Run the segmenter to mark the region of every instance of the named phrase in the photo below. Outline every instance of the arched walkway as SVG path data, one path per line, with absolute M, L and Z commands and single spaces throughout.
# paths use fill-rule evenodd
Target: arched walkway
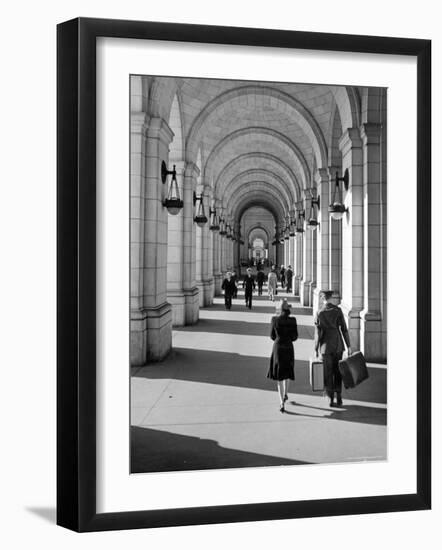
M 135 368 L 132 375 L 133 400 L 132 417 L 132 472 L 141 472 L 308 464 L 364 460 L 384 460 L 386 456 L 386 368 L 380 365 L 370 365 L 370 379 L 358 388 L 344 392 L 345 409 L 332 411 L 321 395 L 313 394 L 309 381 L 308 360 L 311 354 L 313 334 L 312 310 L 294 302 L 293 313 L 298 320 L 299 338 L 295 344 L 296 366 L 286 413 L 281 416 L 274 382 L 266 378 L 272 344 L 269 335 L 269 321 L 274 311 L 274 304 L 265 297 L 255 297 L 252 311 L 246 310 L 243 304 L 243 295 L 241 290 L 230 311 L 225 311 L 222 298 L 215 298 L 213 306 L 201 309 L 199 324 L 175 329 L 173 334 L 174 344 L 173 352 L 160 365 Z

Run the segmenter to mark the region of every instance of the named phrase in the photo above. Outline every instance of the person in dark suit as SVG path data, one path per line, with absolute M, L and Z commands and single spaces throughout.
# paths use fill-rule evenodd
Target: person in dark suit
M 281 265 L 280 272 L 279 271 L 280 277 L 280 281 L 282 290 L 285 286 L 285 273 L 286 271 L 284 265 Z
M 317 313 L 315 319 L 315 348 L 316 356 L 322 356 L 324 371 L 324 380 L 326 393 L 330 400 L 330 408 L 335 406 L 334 398 L 336 393 L 336 406 L 342 406 L 342 378 L 339 369 L 339 362 L 342 357 L 344 350 L 344 341 L 347 348 L 348 355 L 351 355 L 350 339 L 342 310 L 336 305 L 332 303 L 333 291 L 321 291 L 320 298 L 322 301 L 322 307 Z
M 293 272 L 290 264 L 287 269 L 285 274 L 286 280 L 286 289 L 287 293 L 291 292 L 292 290 L 292 286 Z
M 259 270 L 257 274 L 257 275 L 258 295 L 261 296 L 262 295 L 262 291 L 265 278 L 265 275 L 263 270 Z
M 237 288 L 235 282 L 230 271 L 226 273 L 226 277 L 223 281 L 221 287 L 223 291 L 224 289 L 225 308 L 230 311 L 232 304 L 232 297 L 236 294 Z
M 256 287 L 254 277 L 253 277 L 251 268 L 247 268 L 247 274 L 243 281 L 242 286 L 244 290 L 245 288 L 245 299 L 246 305 L 250 310 L 252 307 L 252 299 L 253 291 Z
M 237 285 L 237 279 L 238 279 L 235 271 L 233 270 L 231 273 L 231 278 L 234 283 L 235 286 L 235 290 L 232 296 L 232 297 L 236 299 L 237 297 L 237 290 L 238 292 Z
M 272 318 L 271 323 L 271 332 L 270 337 L 274 341 L 267 378 L 277 381 L 277 387 L 280 400 L 280 411 L 282 414 L 285 410 L 285 403 L 288 398 L 288 392 L 290 380 L 294 380 L 295 376 L 294 369 L 295 359 L 293 342 L 298 339 L 297 323 L 295 317 L 290 317 L 291 307 L 285 298 L 283 301 L 277 303 L 277 315 Z

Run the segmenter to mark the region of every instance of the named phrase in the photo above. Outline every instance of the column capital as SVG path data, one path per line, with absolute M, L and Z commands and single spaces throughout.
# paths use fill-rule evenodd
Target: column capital
M 148 118 L 145 112 L 131 112 L 131 133 L 146 133 L 148 126 Z
M 185 165 L 184 173 L 185 177 L 198 177 L 200 174 L 200 170 L 197 165 L 193 162 L 191 161 L 187 161 Z
M 330 179 L 329 171 L 328 168 L 320 168 L 318 169 L 317 169 L 314 175 L 314 181 L 315 181 L 317 185 L 324 183 L 328 183 Z
M 173 139 L 174 133 L 168 124 L 163 118 L 159 117 L 151 117 L 148 122 L 148 126 L 146 129 L 146 137 L 148 138 L 159 139 L 168 146 Z
M 381 136 L 382 130 L 382 124 L 378 123 L 363 123 L 360 128 L 360 134 L 362 141 L 364 145 L 374 144 L 375 145 L 380 143 Z
M 357 128 L 348 128 L 342 135 L 339 141 L 339 149 L 344 157 L 351 149 L 362 148 L 362 143 L 360 135 L 360 130 Z

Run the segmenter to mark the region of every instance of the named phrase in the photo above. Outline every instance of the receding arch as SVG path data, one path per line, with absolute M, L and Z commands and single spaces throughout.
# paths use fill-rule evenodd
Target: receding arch
M 325 167 L 327 160 L 327 149 L 325 140 L 318 122 L 302 103 L 288 94 L 280 90 L 267 86 L 247 85 L 234 88 L 226 91 L 220 94 L 208 103 L 205 108 L 201 111 L 194 121 L 187 136 L 187 147 L 186 154 L 190 160 L 194 159 L 196 154 L 200 134 L 203 128 L 206 124 L 210 124 L 210 119 L 215 112 L 227 103 L 237 101 L 244 95 L 254 96 L 255 100 L 259 97 L 266 96 L 270 98 L 271 105 L 277 110 L 279 110 L 296 123 L 304 132 L 312 148 L 317 159 L 318 166 Z
M 287 204 L 288 206 L 297 202 L 296 196 L 292 195 L 291 190 L 285 181 L 276 174 L 268 170 L 258 169 L 251 169 L 236 175 L 226 186 L 223 193 L 223 196 L 226 202 L 230 202 L 231 197 L 238 193 L 238 191 L 244 186 L 248 186 L 251 190 L 257 183 L 262 186 L 266 185 L 270 188 L 276 187 Z
M 209 178 L 212 174 L 213 166 L 218 156 L 224 147 L 234 146 L 235 141 L 246 136 L 257 135 L 269 136 L 275 139 L 275 143 L 280 146 L 283 145 L 292 154 L 298 169 L 301 175 L 303 183 L 310 181 L 310 171 L 304 156 L 299 148 L 295 143 L 282 133 L 270 128 L 253 126 L 249 126 L 235 131 L 227 135 L 217 143 L 215 147 L 211 151 L 207 159 L 204 169 L 204 177 Z
M 259 167 L 259 162 L 268 163 L 278 168 L 277 173 L 278 169 L 298 191 L 298 196 L 301 196 L 300 187 L 293 170 L 277 157 L 268 153 L 257 152 L 255 151 L 240 155 L 227 164 L 220 173 L 214 183 L 214 193 L 218 196 L 222 196 L 223 192 L 221 185 L 225 178 L 228 182 L 238 174 L 233 172 L 230 177 L 229 173 L 234 171 L 238 167 L 242 170 L 245 165 L 249 162 L 252 162 L 253 167 Z

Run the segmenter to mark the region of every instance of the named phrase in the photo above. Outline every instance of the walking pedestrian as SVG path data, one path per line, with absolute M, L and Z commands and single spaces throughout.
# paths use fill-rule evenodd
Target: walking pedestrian
M 291 265 L 289 265 L 287 269 L 285 274 L 286 278 L 286 289 L 287 293 L 290 293 L 292 291 L 292 287 L 293 271 Z
M 242 286 L 245 291 L 245 301 L 246 305 L 250 310 L 252 307 L 252 299 L 253 291 L 256 287 L 254 278 L 252 274 L 252 269 L 247 267 L 247 274 L 243 281 Z
M 235 286 L 235 290 L 232 297 L 236 299 L 237 297 L 237 290 L 238 292 L 237 285 L 237 276 L 235 271 L 234 269 L 231 273 L 231 278 L 233 281 Z
M 344 341 L 347 348 L 348 355 L 351 355 L 350 339 L 342 310 L 336 305 L 332 303 L 333 291 L 329 290 L 320 292 L 320 298 L 322 302 L 322 307 L 315 316 L 315 348 L 316 356 L 322 356 L 324 371 L 325 391 L 330 400 L 329 407 L 342 406 L 342 377 L 339 370 L 339 361 L 342 357 L 344 349 Z M 336 393 L 336 406 L 334 399 Z
M 221 288 L 224 290 L 225 309 L 230 310 L 232 305 L 232 298 L 235 294 L 237 290 L 236 285 L 232 277 L 232 272 L 226 272 L 226 278 L 223 280 Z
M 280 272 L 280 278 L 281 288 L 283 289 L 285 286 L 285 270 L 284 265 L 281 265 Z
M 262 291 L 265 278 L 265 275 L 263 270 L 259 270 L 257 274 L 257 275 L 258 295 L 261 296 L 262 295 Z
M 277 293 L 277 276 L 275 266 L 272 266 L 272 268 L 268 275 L 268 291 L 269 297 L 271 301 L 274 301 L 275 297 Z
M 272 318 L 271 323 L 271 330 L 270 337 L 274 342 L 271 356 L 269 369 L 267 375 L 268 378 L 277 381 L 277 386 L 280 403 L 280 412 L 285 413 L 285 403 L 288 399 L 289 384 L 291 380 L 295 380 L 294 364 L 295 366 L 295 359 L 293 342 L 297 340 L 298 335 L 296 318 L 290 316 L 291 308 L 286 299 L 276 304 L 276 309 L 277 315 Z

